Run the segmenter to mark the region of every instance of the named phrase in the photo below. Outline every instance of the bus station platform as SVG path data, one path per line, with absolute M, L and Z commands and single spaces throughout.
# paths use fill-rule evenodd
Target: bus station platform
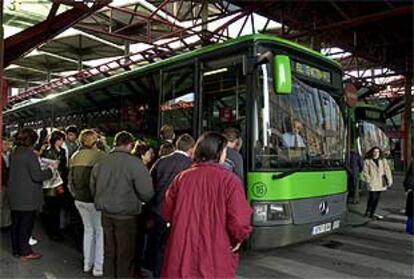
M 37 222 L 34 232 L 34 237 L 40 241 L 34 246 L 34 250 L 44 255 L 40 260 L 30 261 L 25 261 L 11 256 L 10 233 L 8 229 L 2 230 L 0 234 L 0 278 L 44 278 L 48 279 L 67 278 L 91 278 L 92 274 L 86 274 L 82 272 L 82 254 L 79 245 L 72 238 L 67 237 L 64 242 L 54 242 L 48 239 L 39 222 Z M 350 204 L 346 230 L 352 230 L 353 227 L 363 227 L 375 223 L 375 226 L 386 226 L 388 231 L 397 231 L 402 234 L 404 217 L 402 211 L 405 206 L 405 196 L 402 184 L 404 178 L 402 172 L 394 173 L 394 184 L 391 189 L 386 192 L 382 195 L 377 213 L 384 216 L 384 220 L 380 221 L 372 220 L 363 216 L 365 210 L 367 194 L 362 192 L 360 204 Z M 256 273 L 247 267 L 251 259 L 250 255 L 243 255 L 241 261 L 238 274 L 240 278 L 246 277 L 243 273 L 248 272 L 249 274 Z M 308 245 L 305 243 L 293 245 L 291 249 L 296 249 L 302 245 Z M 289 251 L 290 247 L 283 247 L 282 251 Z M 254 252 L 256 256 L 261 254 L 261 252 Z M 397 219 L 402 219 L 398 222 L 393 222 Z
M 405 209 L 406 196 L 405 195 L 403 186 L 404 176 L 405 172 L 396 172 L 393 174 L 394 178 L 394 182 L 391 188 L 382 194 L 378 207 L 376 214 L 380 215 L 384 217 L 384 219 L 398 219 L 402 221 L 406 220 L 405 216 L 403 217 L 396 217 L 397 215 L 402 216 L 400 215 L 404 213 Z M 362 195 L 358 204 L 348 204 L 348 217 L 347 221 L 348 225 L 353 226 L 357 226 L 364 225 L 372 220 L 364 216 L 368 196 L 366 191 L 361 191 Z

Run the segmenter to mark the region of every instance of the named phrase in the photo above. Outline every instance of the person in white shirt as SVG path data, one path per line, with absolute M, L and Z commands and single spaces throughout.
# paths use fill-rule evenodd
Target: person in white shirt
M 300 133 L 303 129 L 302 123 L 299 120 L 295 119 L 293 121 L 292 130 L 291 132 L 287 132 L 282 135 L 283 146 L 287 148 L 304 148 L 306 147 L 305 142 L 303 138 Z

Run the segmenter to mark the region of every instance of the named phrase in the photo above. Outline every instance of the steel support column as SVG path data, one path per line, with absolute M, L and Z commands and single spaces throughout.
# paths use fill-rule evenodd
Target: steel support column
M 203 46 L 208 45 L 209 40 L 208 37 L 207 32 L 208 34 L 208 23 L 207 25 L 208 19 L 208 2 L 206 1 L 205 0 L 202 4 L 201 11 L 202 29 L 201 33 L 202 37 L 202 44 Z
M 413 74 L 411 70 L 406 76 L 405 89 L 405 133 L 406 137 L 405 138 L 406 142 L 405 147 L 406 145 L 406 167 L 407 169 L 410 163 L 413 159 L 414 154 L 413 151 L 413 118 L 412 105 L 413 99 L 412 92 L 413 78 Z
M 3 110 L 4 104 L 2 103 L 6 100 L 3 100 L 3 76 L 4 54 L 4 41 L 3 20 L 3 0 L 0 0 L 0 93 L 1 91 L 0 98 L 0 107 L 1 111 L 0 120 L 0 139 L 1 143 L 0 150 L 1 154 L 3 151 L 3 130 L 4 126 L 3 121 Z M 2 171 L 0 171 L 0 192 L 4 191 L 3 190 L 3 182 Z M 4 169 L 3 168 L 3 160 L 0 160 L 0 170 Z

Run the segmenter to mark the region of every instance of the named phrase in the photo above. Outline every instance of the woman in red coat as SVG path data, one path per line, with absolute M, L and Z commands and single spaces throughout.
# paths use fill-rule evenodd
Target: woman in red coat
M 237 253 L 242 241 L 246 239 L 252 229 L 250 224 L 252 211 L 245 197 L 243 185 L 240 179 L 234 174 L 223 167 L 220 163 L 224 163 L 226 156 L 226 138 L 220 134 L 215 132 L 207 132 L 200 137 L 196 144 L 193 157 L 195 163 L 192 167 L 178 175 L 174 180 L 167 192 L 163 205 L 163 214 L 166 221 L 171 223 L 171 229 L 166 250 L 161 278 L 235 278 L 239 257 Z

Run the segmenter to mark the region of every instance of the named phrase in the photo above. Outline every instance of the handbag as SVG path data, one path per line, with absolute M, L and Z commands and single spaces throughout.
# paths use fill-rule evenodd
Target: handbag
M 389 188 L 390 186 L 388 179 L 386 175 L 383 175 L 382 177 L 383 185 L 384 187 Z

